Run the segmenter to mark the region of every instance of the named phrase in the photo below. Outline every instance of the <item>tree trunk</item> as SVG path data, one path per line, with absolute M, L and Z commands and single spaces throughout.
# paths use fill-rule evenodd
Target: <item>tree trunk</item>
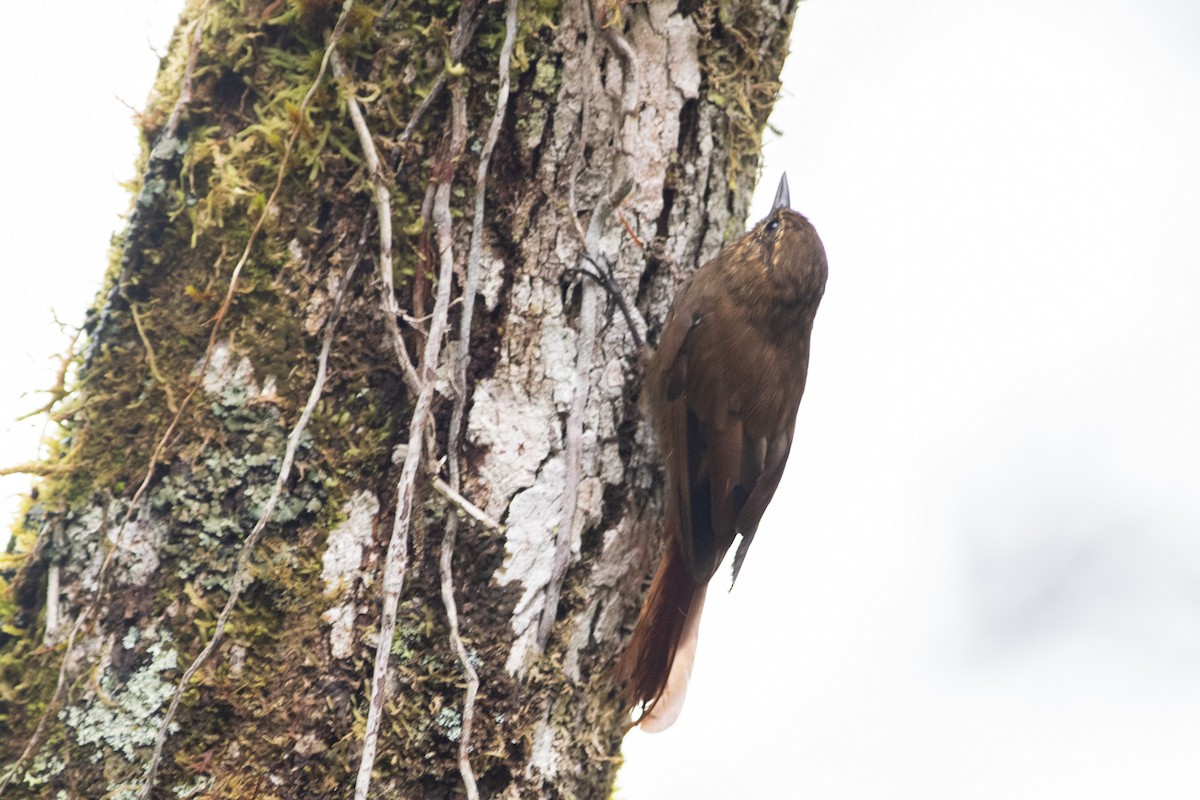
M 60 446 L 17 534 L 0 606 L 0 759 L 4 796 L 109 798 L 158 797 L 498 797 L 609 797 L 629 716 L 611 677 L 657 551 L 660 469 L 638 402 L 641 357 L 630 324 L 654 338 L 676 284 L 743 227 L 761 136 L 776 90 L 795 4 L 744 0 L 615 4 L 459 1 L 440 8 L 393 0 L 340 5 L 328 0 L 190 2 L 141 123 L 147 147 L 129 226 L 114 248 L 109 287 L 88 319 L 73 392 L 54 411 Z M 608 274 L 615 294 L 580 271 Z

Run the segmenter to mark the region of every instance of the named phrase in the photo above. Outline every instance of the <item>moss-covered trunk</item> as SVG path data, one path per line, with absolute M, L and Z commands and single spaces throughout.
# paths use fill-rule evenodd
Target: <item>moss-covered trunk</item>
M 333 3 L 329 0 L 196 0 L 187 8 L 142 123 L 147 150 L 130 225 L 115 244 L 109 286 L 89 318 L 73 391 L 55 410 L 60 446 L 5 563 L 0 640 L 0 758 L 5 797 L 134 798 L 143 792 L 157 740 L 164 742 L 153 797 L 346 798 L 370 785 L 368 797 L 450 797 L 474 781 L 482 797 L 608 797 L 629 719 L 610 677 L 657 549 L 658 469 L 637 405 L 641 356 L 611 294 L 578 270 L 606 271 L 654 338 L 674 286 L 742 226 L 793 13 L 793 1 L 707 0 L 594 5 L 586 0 Z M 164 736 L 158 730 L 189 664 L 196 667 Z M 377 723 L 378 745 L 365 769 L 362 755 Z M 388 667 L 373 680 L 384 642 Z

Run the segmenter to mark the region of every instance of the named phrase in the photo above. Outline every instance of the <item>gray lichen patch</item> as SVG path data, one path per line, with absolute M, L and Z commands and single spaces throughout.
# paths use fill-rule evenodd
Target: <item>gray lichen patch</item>
M 514 493 L 533 484 L 541 465 L 561 436 L 552 404 L 542 395 L 530 395 L 520 383 L 487 379 L 479 383 L 474 391 L 474 406 L 469 419 L 468 430 L 473 443 L 488 452 L 477 467 L 481 482 L 491 490 L 483 508 L 496 520 L 503 516 Z
M 191 782 L 183 785 L 174 787 L 172 790 L 176 797 L 183 798 L 190 798 L 203 796 L 204 792 L 213 784 L 214 780 L 211 776 L 200 776 Z
M 171 517 L 170 533 L 160 552 L 171 557 L 175 576 L 184 580 L 198 580 L 206 589 L 225 585 L 238 550 L 229 546 L 243 540 L 258 520 L 270 496 L 281 467 L 288 433 L 279 405 L 262 395 L 248 359 L 236 357 L 227 347 L 218 345 L 205 375 L 205 386 L 211 396 L 210 409 L 216 425 L 208 434 L 213 444 L 189 459 L 178 459 L 164 478 L 150 491 L 149 504 L 152 511 Z M 310 518 L 322 509 L 326 495 L 324 474 L 318 469 L 302 470 L 275 507 L 269 524 L 280 528 Z M 312 457 L 312 439 L 303 436 L 296 458 L 302 462 Z
M 89 752 L 92 763 L 100 763 L 115 754 L 130 764 L 141 764 L 144 749 L 154 745 L 162 717 L 161 710 L 174 691 L 173 677 L 178 664 L 178 657 L 169 633 L 161 630 L 142 634 L 152 640 L 143 652 L 143 664 L 133 671 L 121 682 L 110 669 L 103 669 L 94 693 L 83 703 L 66 707 L 60 713 L 60 717 L 71 732 L 74 742 Z
M 457 742 L 461 738 L 462 732 L 462 715 L 458 711 L 451 707 L 447 706 L 442 708 L 436 718 L 436 723 L 450 741 Z
M 32 760 L 22 779 L 22 784 L 31 789 L 37 789 L 48 783 L 66 767 L 66 762 L 60 754 L 44 751 L 40 751 Z

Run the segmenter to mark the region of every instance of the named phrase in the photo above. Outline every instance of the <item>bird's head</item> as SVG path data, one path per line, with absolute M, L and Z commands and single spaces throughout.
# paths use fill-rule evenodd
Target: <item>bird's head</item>
M 745 234 L 741 241 L 752 256 L 748 260 L 756 265 L 760 279 L 764 279 L 785 297 L 792 297 L 798 302 L 805 300 L 819 300 L 823 291 L 827 275 L 827 262 L 823 245 L 815 229 L 808 219 L 791 209 L 788 183 L 785 173 L 781 179 L 771 211 L 755 227 Z

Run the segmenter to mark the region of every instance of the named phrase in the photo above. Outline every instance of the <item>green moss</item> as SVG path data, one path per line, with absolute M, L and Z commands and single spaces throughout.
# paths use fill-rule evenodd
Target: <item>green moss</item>
M 787 54 L 791 27 L 790 18 L 774 29 L 775 38 L 763 47 L 753 32 L 770 28 L 763 16 L 775 13 L 775 7 L 750 0 L 710 0 L 702 4 L 694 17 L 700 32 L 698 54 L 700 63 L 705 66 L 702 89 L 707 101 L 720 108 L 726 121 L 724 143 L 728 150 L 727 183 L 732 192 L 747 192 L 757 178 L 762 134 L 780 88 L 779 74 Z M 794 14 L 795 4 L 791 4 L 790 14 Z

